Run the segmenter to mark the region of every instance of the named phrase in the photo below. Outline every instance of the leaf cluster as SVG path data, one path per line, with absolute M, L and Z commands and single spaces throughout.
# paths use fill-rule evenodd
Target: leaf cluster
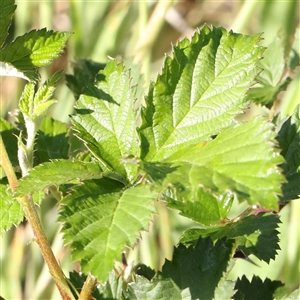
M 74 74 L 66 76 L 67 84 L 73 92 L 76 100 L 70 126 L 43 115 L 54 102 L 52 96 L 61 72 L 55 74 L 38 89 L 35 82 L 38 78 L 38 67 L 47 65 L 60 55 L 70 34 L 66 32 L 58 33 L 44 29 L 32 31 L 3 46 L 15 7 L 13 1 L 0 0 L 1 29 L 0 33 L 1 75 L 22 77 L 30 81 L 25 87 L 20 100 L 21 124 L 14 126 L 1 119 L 1 133 L 17 172 L 23 172 L 15 192 L 10 191 L 6 178 L 1 180 L 1 203 L 0 218 L 1 230 L 7 230 L 13 225 L 18 225 L 24 216 L 17 198 L 30 194 L 37 203 L 55 188 L 60 208 L 58 221 L 62 223 L 65 244 L 70 244 L 73 260 L 80 261 L 81 271 L 96 276 L 101 285 L 92 292 L 96 299 L 251 299 L 251 291 L 261 289 L 256 296 L 271 300 L 282 285 L 280 282 L 253 278 L 251 282 L 245 277 L 233 282 L 227 279 L 231 263 L 239 252 L 245 260 L 253 255 L 267 263 L 277 255 L 278 245 L 279 204 L 299 197 L 299 179 L 300 106 L 286 119 L 278 117 L 272 122 L 258 116 L 243 122 L 237 120 L 252 101 L 265 105 L 271 105 L 279 92 L 286 88 L 291 80 L 283 76 L 287 66 L 277 38 L 266 52 L 259 44 L 260 35 L 247 36 L 220 28 L 206 26 L 195 32 L 191 40 L 185 39 L 174 46 L 172 55 L 165 58 L 164 65 L 156 80 L 151 83 L 143 106 L 138 100 L 136 84 L 140 79 L 121 63 L 112 60 L 104 65 L 85 60 L 74 62 Z M 172 261 L 166 260 L 161 271 L 156 272 L 143 265 L 128 266 L 124 252 L 135 247 L 142 231 L 148 231 L 158 201 L 192 221 L 194 225 L 183 233 L 174 251 Z M 248 209 L 234 220 L 227 218 L 234 200 L 248 203 Z M 71 272 L 69 281 L 76 290 L 81 290 L 86 276 Z M 75 153 L 72 142 L 75 138 L 80 146 Z M 27 129 L 27 136 L 22 136 L 21 125 Z M 119 260 L 122 268 L 111 271 Z M 12 138 L 12 133 L 19 136 L 18 143 Z M 266 212 L 255 213 L 257 207 Z M 275 68 L 271 63 L 274 59 L 277 63 Z M 18 161 L 12 157 L 18 152 Z

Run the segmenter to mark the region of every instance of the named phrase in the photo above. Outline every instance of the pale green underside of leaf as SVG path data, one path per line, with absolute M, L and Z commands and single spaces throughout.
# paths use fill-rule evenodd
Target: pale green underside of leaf
M 266 122 L 258 118 L 254 118 L 248 122 L 240 124 L 225 130 L 214 139 L 206 144 L 196 145 L 187 152 L 177 153 L 177 160 L 183 162 L 183 166 L 179 167 L 178 170 L 172 173 L 167 181 L 173 183 L 184 182 L 191 186 L 193 190 L 197 191 L 200 184 L 215 191 L 223 192 L 229 190 L 236 192 L 240 197 L 239 201 L 245 199 L 252 205 L 258 204 L 266 208 L 274 209 L 278 209 L 278 199 L 277 194 L 281 193 L 280 186 L 284 179 L 277 165 L 283 162 L 283 158 L 279 154 L 279 150 L 274 149 L 275 143 L 275 135 L 272 124 Z
M 134 283 L 129 284 L 128 293 L 128 299 L 133 300 L 154 300 L 152 299 L 161 300 L 167 300 L 171 299 L 182 300 L 188 300 L 192 299 L 190 292 L 188 288 L 182 291 L 180 289 L 170 278 L 157 278 L 155 281 L 151 282 L 147 279 L 141 276 L 137 275 Z
M 21 72 L 29 71 L 30 70 L 34 70 L 38 67 L 46 66 L 50 64 L 53 60 L 59 57 L 65 46 L 68 38 L 73 34 L 69 32 L 60 32 L 48 31 L 45 29 L 41 29 L 39 30 L 33 30 L 27 33 L 22 36 L 18 37 L 12 42 L 5 46 L 1 51 L 1 55 L 0 57 L 2 62 L 7 62 L 13 65 L 17 69 Z
M 106 66 L 104 70 L 99 72 L 98 79 L 95 86 L 91 86 L 85 90 L 84 95 L 81 95 L 75 107 L 77 114 L 71 117 L 77 136 L 84 141 L 86 145 L 90 150 L 108 169 L 116 171 L 132 182 L 137 172 L 137 167 L 129 164 L 125 165 L 121 163 L 121 159 L 129 155 L 139 157 L 139 139 L 136 130 L 136 115 L 134 111 L 134 96 L 133 91 L 130 85 L 130 77 L 128 72 L 122 72 L 123 68 L 121 64 L 118 65 L 113 61 Z
M 278 244 L 279 242 L 277 227 L 280 222 L 279 216 L 268 213 L 264 213 L 262 214 L 248 216 L 236 222 L 230 223 L 223 226 L 207 227 L 207 229 L 190 229 L 184 232 L 180 240 L 181 243 L 187 244 L 191 244 L 201 236 L 204 237 L 210 236 L 214 241 L 225 237 L 229 239 L 237 239 L 238 248 L 247 256 L 251 254 L 268 263 L 272 259 L 274 260 L 278 250 L 280 249 Z
M 90 272 L 97 277 L 100 282 L 105 281 L 113 266 L 114 261 L 120 261 L 122 252 L 126 246 L 132 247 L 136 242 L 141 230 L 147 230 L 150 222 L 151 216 L 154 213 L 153 202 L 158 195 L 150 190 L 149 186 L 141 185 L 123 190 L 124 186 L 113 180 L 106 178 L 97 180 L 86 181 L 84 185 L 77 187 L 74 192 L 63 200 L 59 221 L 63 222 L 63 231 L 65 240 L 67 243 L 71 242 L 72 254 L 74 260 L 81 260 L 81 266 L 83 271 Z
M 162 72 L 155 83 L 151 85 L 149 93 L 146 99 L 146 107 L 142 112 L 143 123 L 140 130 L 142 141 L 142 158 L 148 161 L 156 161 L 168 158 L 178 151 L 189 146 L 209 139 L 234 122 L 234 118 L 246 108 L 249 103 L 244 97 L 258 71 L 255 65 L 264 50 L 257 46 L 260 36 L 245 36 L 229 32 L 222 28 L 209 28 L 205 26 L 201 31 L 194 34 L 191 42 L 185 39 L 175 46 L 173 52 L 173 58 L 167 57 Z
M 103 172 L 98 163 L 93 163 L 77 161 L 59 160 L 55 160 L 52 162 L 46 162 L 45 164 L 37 166 L 36 168 L 30 171 L 28 175 L 24 177 L 20 180 L 15 193 L 15 196 L 19 196 L 40 191 L 52 185 L 59 185 L 69 183 L 78 183 L 83 180 L 102 177 Z
M 13 225 L 19 225 L 19 224 L 22 220 L 24 216 L 24 213 L 22 208 L 16 199 L 14 199 L 10 191 L 9 193 L 8 186 L 1 183 L 0 188 L 0 234 L 4 231 L 6 231 L 10 229 Z
M 17 77 L 24 79 L 28 81 L 30 81 L 30 79 L 26 73 L 27 72 L 23 72 L 14 67 L 13 65 L 9 63 L 3 62 L 0 61 L 0 76 Z
M 16 5 L 14 5 L 15 1 L 13 0 L 0 0 L 0 49 L 3 44 L 8 34 L 8 28 L 10 27 L 12 18 L 15 10 L 16 9 Z M 0 55 L 0 61 L 1 59 L 1 53 Z

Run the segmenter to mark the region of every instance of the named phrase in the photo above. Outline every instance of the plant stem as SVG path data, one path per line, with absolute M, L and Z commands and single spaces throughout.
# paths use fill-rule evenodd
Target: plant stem
M 11 163 L 4 145 L 1 134 L 0 137 L 0 164 L 4 171 L 6 175 L 10 186 L 13 191 L 14 191 L 18 183 L 18 181 Z
M 50 272 L 60 292 L 62 299 L 67 300 L 73 300 L 75 299 L 67 283 L 64 275 L 56 260 L 46 236 L 31 197 L 27 195 L 17 198 L 24 211 L 25 215 L 31 226 L 34 234 L 35 239 L 40 248 L 45 261 L 48 266 Z M 0 163 L 6 175 L 11 189 L 13 191 L 17 188 L 18 181 L 6 151 L 1 135 L 0 136 Z
M 87 300 L 91 299 L 91 295 L 94 287 L 96 283 L 96 281 L 95 277 L 90 274 L 89 274 L 83 286 L 80 294 L 78 300 Z

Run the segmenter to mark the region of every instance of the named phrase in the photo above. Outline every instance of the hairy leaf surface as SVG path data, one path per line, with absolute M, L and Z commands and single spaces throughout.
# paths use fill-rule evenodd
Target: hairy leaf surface
M 210 236 L 213 240 L 217 240 L 226 236 L 229 239 L 235 239 L 238 243 L 238 247 L 247 257 L 251 254 L 268 263 L 269 263 L 270 259 L 275 259 L 278 250 L 280 249 L 278 245 L 279 241 L 277 228 L 280 221 L 278 216 L 270 213 L 263 213 L 256 215 L 251 215 L 236 222 L 225 224 L 227 225 L 212 227 L 205 229 L 190 229 L 186 231 L 181 238 L 180 242 L 188 245 L 193 243 L 201 236 L 205 237 Z
M 37 192 L 46 188 L 51 185 L 57 185 L 69 183 L 79 183 L 80 181 L 95 178 L 99 178 L 103 176 L 103 172 L 98 163 L 93 162 L 89 162 L 61 160 L 54 160 L 56 161 L 46 163 L 38 166 L 29 172 L 29 174 L 20 180 L 16 190 L 15 195 L 18 196 L 24 195 L 30 193 Z
M 222 28 L 210 28 L 206 26 L 199 31 L 195 33 L 191 41 L 184 39 L 173 48 L 173 58 L 166 57 L 162 73 L 151 86 L 146 101 L 146 107 L 142 112 L 143 123 L 140 130 L 142 141 L 142 158 L 148 161 L 156 161 L 168 158 L 173 154 L 182 149 L 199 142 L 209 140 L 211 136 L 216 134 L 233 123 L 235 117 L 245 109 L 249 103 L 245 98 L 245 94 L 258 71 L 255 65 L 264 50 L 256 45 L 260 39 L 260 35 L 252 36 L 245 36 L 229 32 Z
M 11 22 L 14 12 L 16 8 L 16 5 L 14 5 L 15 1 L 13 0 L 0 0 L 0 49 L 5 41 L 8 34 L 8 30 L 11 24 Z M 2 61 L 2 57 L 0 52 L 0 61 Z
M 151 216 L 154 211 L 152 202 L 156 199 L 157 195 L 150 191 L 150 187 L 144 184 L 123 190 L 125 186 L 115 181 L 107 178 L 103 178 L 98 180 L 86 181 L 84 185 L 76 187 L 72 194 L 63 199 L 62 207 L 59 220 L 64 223 L 63 226 L 64 237 L 66 242 L 71 244 L 73 251 L 73 260 L 81 260 L 81 266 L 83 271 L 90 272 L 94 275 L 102 282 L 106 280 L 113 266 L 113 262 L 117 260 L 121 260 L 121 255 L 126 246 L 132 247 L 136 241 L 141 230 L 147 230 L 150 222 Z
M 279 154 L 279 150 L 274 149 L 275 141 L 275 135 L 272 124 L 265 122 L 258 118 L 254 118 L 246 123 L 239 124 L 222 132 L 213 140 L 205 144 L 200 144 L 195 146 L 187 151 L 177 154 L 178 161 L 183 161 L 185 164 L 170 175 L 168 180 L 173 183 L 182 182 L 186 183 L 191 186 L 193 190 L 197 190 L 200 184 L 215 191 L 223 192 L 229 190 L 236 192 L 240 196 L 239 200 L 245 199 L 251 204 L 259 204 L 263 207 L 278 210 L 278 201 L 277 194 L 281 194 L 280 184 L 284 182 L 284 178 L 280 173 L 278 165 L 283 162 L 283 158 Z
M 126 156 L 131 155 L 139 158 L 139 141 L 136 129 L 136 118 L 133 106 L 134 98 L 133 90 L 130 85 L 130 77 L 128 73 L 122 72 L 123 68 L 121 64 L 117 65 L 115 61 L 111 61 L 104 70 L 99 72 L 96 82 L 94 86 L 89 86 L 80 97 L 76 105 L 76 115 L 72 116 L 72 121 L 78 137 L 83 140 L 89 149 L 109 170 L 114 170 L 132 182 L 137 172 L 137 166 L 126 164 L 122 164 L 121 159 Z

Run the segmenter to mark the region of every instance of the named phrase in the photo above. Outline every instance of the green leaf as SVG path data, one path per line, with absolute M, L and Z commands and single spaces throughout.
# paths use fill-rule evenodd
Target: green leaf
M 276 37 L 273 42 L 269 45 L 267 49 L 264 53 L 264 58 L 257 65 L 262 68 L 262 71 L 256 79 L 258 83 L 253 87 L 249 90 L 248 94 L 250 98 L 254 99 L 255 102 L 259 104 L 264 105 L 268 104 L 276 100 L 277 96 L 281 91 L 286 90 L 287 86 L 291 82 L 291 78 L 282 79 L 284 75 L 285 67 L 284 49 L 282 41 L 279 37 Z
M 32 82 L 26 85 L 23 92 L 19 103 L 19 107 L 23 114 L 31 120 L 35 120 L 40 117 L 44 115 L 46 111 L 52 104 L 57 101 L 50 99 L 55 91 L 55 87 L 62 74 L 62 71 L 58 71 L 52 75 L 50 79 L 45 82 L 38 90 L 34 95 L 35 86 Z
M 290 52 L 288 63 L 289 68 L 293 70 L 294 69 L 298 66 L 300 65 L 300 26 L 298 26 L 296 30 L 294 40 L 291 51 Z
M 14 167 L 15 166 L 19 166 L 19 163 L 17 155 L 18 146 L 17 145 L 17 136 L 19 135 L 19 131 L 11 124 L 7 121 L 1 118 L 0 119 L 0 133 L 2 137 L 6 150 L 10 160 Z
M 216 289 L 215 288 L 214 300 L 227 299 L 232 299 L 235 293 L 234 289 L 235 283 L 234 281 L 226 280 L 225 277 L 222 277 Z
M 105 64 L 98 63 L 87 59 L 76 59 L 72 64 L 73 71 L 74 75 L 66 74 L 65 76 L 67 85 L 74 94 L 76 100 L 77 99 L 78 99 L 81 93 L 82 95 L 84 88 L 94 82 L 96 76 L 99 71 L 104 69 L 105 65 Z
M 249 104 L 245 97 L 246 92 L 258 71 L 255 65 L 263 52 L 263 48 L 256 45 L 260 39 L 260 35 L 246 36 L 229 32 L 222 28 L 210 28 L 206 26 L 199 31 L 195 33 L 191 41 L 185 39 L 173 48 L 173 58 L 166 57 L 162 73 L 151 86 L 146 101 L 146 108 L 142 110 L 143 123 L 140 130 L 142 145 L 142 158 L 147 161 L 157 161 L 168 158 L 178 151 L 203 141 L 209 140 L 212 135 L 216 135 L 223 129 L 234 123 L 234 118 L 242 112 Z
M 38 133 L 36 141 L 35 153 L 40 163 L 49 161 L 52 159 L 61 159 L 59 158 L 67 159 L 69 150 L 69 131 L 67 125 L 63 123 L 53 119 L 50 117 L 45 117 L 41 126 Z
M 69 32 L 60 32 L 48 31 L 44 28 L 39 30 L 33 30 L 27 33 L 22 36 L 18 37 L 11 43 L 5 46 L 1 51 L 1 61 L 10 63 L 17 69 L 22 72 L 23 71 L 34 71 L 38 67 L 46 66 L 50 64 L 55 59 L 59 57 L 65 46 L 68 39 L 72 34 Z
M 84 141 L 89 150 L 101 161 L 106 168 L 113 170 L 119 173 L 125 178 L 132 182 L 137 174 L 137 166 L 128 164 L 122 164 L 121 159 L 126 156 L 131 155 L 135 157 L 139 157 L 139 139 L 136 130 L 136 118 L 133 106 L 134 98 L 133 91 L 130 85 L 130 78 L 128 72 L 123 72 L 123 68 L 121 64 L 118 65 L 113 61 L 107 64 L 104 70 L 99 72 L 95 86 L 90 86 L 80 98 L 77 102 L 75 107 L 77 114 L 72 117 L 72 122 L 77 136 Z
M 248 300 L 257 299 L 272 300 L 275 298 L 274 297 L 275 290 L 284 285 L 279 281 L 272 281 L 268 278 L 267 278 L 263 281 L 257 276 L 253 276 L 251 282 L 247 279 L 245 275 L 242 276 L 244 277 L 238 279 L 234 288 L 238 290 L 237 291 L 233 298 L 235 300 Z
M 40 165 L 30 171 L 28 175 L 24 177 L 20 180 L 15 193 L 15 196 L 21 196 L 26 194 L 31 193 L 37 192 L 46 188 L 52 185 L 59 185 L 69 183 L 78 183 L 83 180 L 94 178 L 98 178 L 102 177 L 103 173 L 98 163 L 92 162 L 70 161 L 61 159 L 63 160 L 57 160 Z
M 283 162 L 283 158 L 279 154 L 279 150 L 274 149 L 275 143 L 275 135 L 272 124 L 265 122 L 258 118 L 254 118 L 246 123 L 239 124 L 222 132 L 213 140 L 205 144 L 199 144 L 182 153 L 177 153 L 177 160 L 183 162 L 182 167 L 178 167 L 177 171 L 173 172 L 167 180 L 172 183 L 185 182 L 189 181 L 188 185 L 197 191 L 200 184 L 214 191 L 218 191 L 222 193 L 228 190 L 235 192 L 240 196 L 239 200 L 245 199 L 252 205 L 258 204 L 266 208 L 278 210 L 278 201 L 277 194 L 281 193 L 280 184 L 285 181 L 277 165 Z
M 127 299 L 134 300 L 154 300 L 152 299 L 161 300 L 167 300 L 171 299 L 182 300 L 188 300 L 192 299 L 190 292 L 188 289 L 181 291 L 180 289 L 174 282 L 171 278 L 164 278 L 161 276 L 156 277 L 153 281 L 149 282 L 146 278 L 137 275 L 134 283 L 130 283 L 128 287 Z
M 90 181 L 85 181 L 84 185 L 76 187 L 73 193 L 63 199 L 62 204 L 59 221 L 63 222 L 63 232 L 66 243 L 71 243 L 72 253 L 73 260 L 80 260 L 82 270 L 86 272 L 91 272 L 101 282 L 105 281 L 113 266 L 113 262 L 117 260 L 121 260 L 121 255 L 126 246 L 132 247 L 135 244 L 141 230 L 147 230 L 154 210 L 152 202 L 156 199 L 157 194 L 151 191 L 149 186 L 144 184 L 123 190 L 124 186 L 116 181 L 106 178 Z
M 199 238 L 195 247 L 191 247 L 187 248 L 181 244 L 179 247 L 174 249 L 174 253 L 171 261 L 166 260 L 166 261 L 162 268 L 162 276 L 166 278 L 171 278 L 181 290 L 189 288 L 192 298 L 205 299 L 212 299 L 214 295 L 215 290 L 227 267 L 228 262 L 231 256 L 233 248 L 233 242 L 224 239 L 218 240 L 214 245 L 210 238 L 203 239 Z
M 0 183 L 0 233 L 1 233 L 10 229 L 13 225 L 17 226 L 22 221 L 24 217 L 24 213 L 22 208 L 17 200 L 13 198 L 13 196 L 10 189 L 9 189 L 8 185 Z
M 77 291 L 79 295 L 81 291 L 87 277 L 88 276 L 83 273 L 82 272 L 78 273 L 75 271 L 71 272 L 69 272 L 69 281 Z M 100 294 L 97 288 L 95 286 L 92 292 L 92 296 L 97 300 L 101 300 L 103 299 Z M 71 289 L 72 290 L 74 297 L 76 297 L 77 299 L 78 295 Z
M 181 215 L 193 220 L 201 224 L 209 226 L 217 224 L 221 222 L 227 215 L 231 207 L 233 201 L 233 197 L 232 193 L 227 193 L 223 195 L 218 198 L 210 193 L 206 192 L 202 189 L 199 189 L 195 200 L 191 199 L 184 201 L 177 200 L 167 197 L 167 206 L 170 208 L 179 210 Z
M 278 245 L 279 241 L 277 228 L 280 221 L 278 216 L 270 213 L 261 213 L 257 215 L 250 215 L 236 222 L 226 224 L 225 226 L 208 227 L 207 229 L 190 229 L 185 232 L 181 238 L 180 242 L 188 245 L 191 244 L 201 236 L 205 237 L 208 236 L 215 240 L 225 237 L 229 239 L 236 239 L 239 248 L 247 257 L 251 254 L 255 255 L 256 257 L 269 263 L 270 259 L 274 260 L 278 250 L 280 249 Z
M 34 72 L 21 71 L 14 67 L 12 64 L 0 61 L 0 76 L 4 76 L 17 77 L 22 78 L 28 81 L 37 77 L 38 75 Z M 0 55 L 1 57 L 1 52 Z
M 15 8 L 16 10 L 16 5 L 14 5 L 15 1 L 13 0 L 0 0 L 0 48 L 2 47 L 5 41 L 8 34 L 8 30 L 11 25 L 12 18 L 14 14 Z M 2 61 L 2 57 L 0 52 L 0 61 Z
M 99 298 L 95 298 L 98 299 L 112 300 L 119 299 L 123 299 L 122 296 L 123 291 L 125 284 L 123 280 L 122 276 L 117 276 L 114 271 L 113 271 L 109 273 L 108 281 L 103 284 L 104 285 L 100 284 L 98 290 L 101 294 Z
M 286 176 L 287 182 L 283 184 L 283 195 L 281 198 L 282 202 L 289 200 L 298 199 L 300 196 L 300 138 L 300 104 L 295 109 L 293 115 L 286 120 L 282 125 L 279 131 L 277 139 L 282 150 L 281 154 L 283 155 L 286 161 L 285 163 L 281 165 L 283 169 Z

